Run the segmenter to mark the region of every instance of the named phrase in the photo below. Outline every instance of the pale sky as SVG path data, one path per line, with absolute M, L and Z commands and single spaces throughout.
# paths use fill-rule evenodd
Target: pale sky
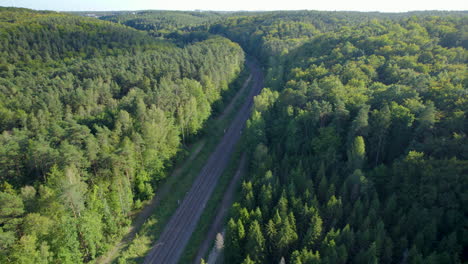
M 251 11 L 268 10 L 318 10 L 341 11 L 345 10 L 350 11 L 370 11 L 393 12 L 401 12 L 419 10 L 468 10 L 468 0 L 0 0 L 0 6 L 7 6 L 22 7 L 40 10 L 73 11 L 144 10 L 150 9 L 159 10 L 213 10 L 228 11 L 247 10 Z

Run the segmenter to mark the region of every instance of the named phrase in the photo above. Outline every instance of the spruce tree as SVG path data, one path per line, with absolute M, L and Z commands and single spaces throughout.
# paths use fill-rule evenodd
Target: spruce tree
M 263 262 L 265 255 L 265 240 L 262 233 L 259 223 L 255 220 L 251 223 L 247 236 L 246 241 L 246 254 L 252 256 L 252 260 L 253 260 L 258 263 L 263 263 Z

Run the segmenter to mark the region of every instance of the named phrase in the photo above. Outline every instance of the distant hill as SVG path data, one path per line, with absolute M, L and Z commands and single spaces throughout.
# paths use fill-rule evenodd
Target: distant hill
M 142 32 L 126 26 L 91 18 L 87 18 L 58 12 L 40 11 L 34 11 L 26 9 L 0 8 L 0 44 L 2 48 L 0 52 L 3 62 L 16 63 L 20 61 L 56 59 L 68 57 L 93 57 L 104 55 L 117 54 L 129 49 L 144 49 L 145 47 L 162 45 L 162 43 L 149 36 L 146 32 Z

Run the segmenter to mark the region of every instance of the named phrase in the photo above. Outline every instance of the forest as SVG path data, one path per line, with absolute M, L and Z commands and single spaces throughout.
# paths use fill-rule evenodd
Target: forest
M 248 169 L 226 223 L 224 263 L 243 264 L 280 263 L 302 264 L 389 263 L 466 263 L 468 259 L 468 119 L 468 12 L 361 13 L 357 12 L 284 11 L 272 12 L 196 12 L 152 11 L 107 13 L 98 19 L 69 14 L 0 7 L 0 263 L 88 263 L 102 255 L 130 223 L 130 215 L 154 195 L 187 143 L 201 133 L 208 118 L 218 110 L 223 93 L 244 67 L 245 53 L 261 62 L 265 75 L 265 88 L 256 98 L 242 143 L 248 156 Z
M 255 100 L 254 110 L 248 124 L 246 144 L 251 160 L 248 176 L 243 181 L 238 202 L 234 204 L 226 228 L 225 263 L 289 263 L 294 264 L 319 263 L 465 263 L 468 259 L 467 207 L 468 169 L 467 111 L 468 107 L 467 16 L 428 15 L 401 17 L 358 17 L 353 14 L 332 16 L 319 13 L 308 16 L 294 13 L 248 17 L 234 17 L 211 28 L 215 32 L 221 33 L 242 44 L 245 49 L 262 55 L 267 75 L 267 86 Z
M 115 14 L 104 14 L 100 19 L 121 24 L 140 30 L 146 31 L 151 35 L 159 38 L 172 39 L 178 38 L 187 33 L 192 33 L 206 31 L 209 27 L 213 23 L 221 20 L 225 15 L 220 12 L 206 12 L 172 11 L 141 11 L 137 12 L 119 12 Z
M 180 47 L 168 42 L 156 40 L 144 32 L 109 22 L 54 13 L 2 8 L 0 12 L 1 59 L 0 66 L 0 206 L 0 263 L 77 263 L 88 262 L 105 252 L 108 246 L 114 243 L 130 222 L 130 213 L 155 194 L 159 182 L 165 178 L 176 156 L 183 151 L 182 146 L 198 133 L 228 86 L 243 67 L 244 54 L 240 46 L 224 38 L 214 36 L 203 41 Z

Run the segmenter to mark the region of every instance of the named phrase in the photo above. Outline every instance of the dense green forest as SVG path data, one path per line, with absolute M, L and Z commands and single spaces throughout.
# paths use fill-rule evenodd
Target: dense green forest
M 130 221 L 129 212 L 140 207 L 142 202 L 152 197 L 160 181 L 164 179 L 182 145 L 199 132 L 212 111 L 212 106 L 221 99 L 221 95 L 243 67 L 244 54 L 240 46 L 222 37 L 210 37 L 203 41 L 180 47 L 168 42 L 157 41 L 144 32 L 110 22 L 50 12 L 36 12 L 22 9 L 0 8 L 0 209 L 0 263 L 78 263 L 91 261 L 104 252 L 121 234 Z
M 214 32 L 226 35 L 242 44 L 246 50 L 260 54 L 266 69 L 268 86 L 256 99 L 253 114 L 248 123 L 247 145 L 251 162 L 248 176 L 242 184 L 240 201 L 234 205 L 227 227 L 225 242 L 225 262 L 230 263 L 461 263 L 467 262 L 468 186 L 468 121 L 467 16 L 437 16 L 429 15 L 398 17 L 383 15 L 379 17 L 357 17 L 352 14 L 339 13 L 335 15 L 312 12 L 309 22 L 302 14 L 290 13 L 259 16 L 234 17 L 210 28 Z
M 209 25 L 208 32 L 223 35 L 238 43 L 249 53 L 255 55 L 264 66 L 267 86 L 256 99 L 245 142 L 251 161 L 249 172 L 241 188 L 240 201 L 234 205 L 227 226 L 224 251 L 226 263 L 461 263 L 468 261 L 467 219 L 468 187 L 467 93 L 468 81 L 468 18 L 466 12 L 415 12 L 400 14 L 298 11 L 294 12 L 247 12 L 224 14 L 224 18 Z M 186 35 L 207 30 L 205 26 L 186 28 Z
M 417 12 L 398 14 L 302 11 L 292 12 L 240 12 L 236 13 L 152 11 L 108 13 L 101 20 L 60 13 L 8 8 L 0 9 L 0 263 L 80 263 L 94 260 L 119 238 L 130 221 L 130 213 L 153 196 L 184 144 L 197 135 L 221 99 L 222 94 L 243 67 L 244 50 L 263 64 L 267 87 L 257 96 L 244 139 L 250 162 L 248 172 L 242 184 L 238 201 L 233 206 L 226 227 L 224 258 L 226 263 L 289 263 L 293 264 L 332 263 L 462 263 L 468 262 L 468 119 L 468 17 L 466 12 Z
M 112 15 L 107 15 L 100 17 L 100 19 L 122 24 L 141 30 L 148 31 L 152 36 L 167 38 L 177 38 L 186 33 L 196 31 L 206 31 L 210 24 L 219 21 L 224 17 L 224 13 L 214 12 L 205 12 L 171 11 L 140 11 L 136 12 L 118 12 Z

